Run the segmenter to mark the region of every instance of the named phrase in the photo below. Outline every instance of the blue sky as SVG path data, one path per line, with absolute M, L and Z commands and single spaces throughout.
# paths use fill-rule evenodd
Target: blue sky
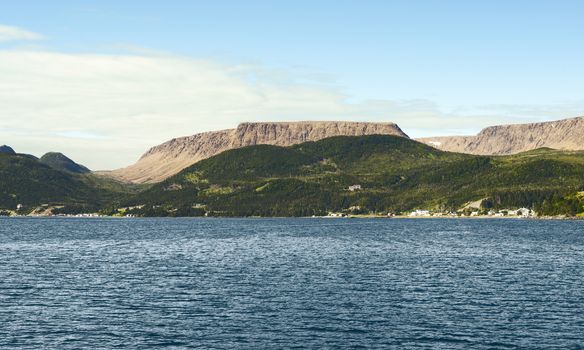
M 90 165 L 101 167 L 120 166 L 136 158 L 143 148 L 171 137 L 234 125 L 238 122 L 252 120 L 347 119 L 395 121 L 412 136 L 473 133 L 490 124 L 548 120 L 583 115 L 584 99 L 580 85 L 584 78 L 584 21 L 584 1 L 202 1 L 23 1 L 4 2 L 0 14 L 0 24 L 38 34 L 40 40 L 5 40 L 0 43 L 0 53 L 10 53 L 9 63 L 1 62 L 13 72 L 22 70 L 30 85 L 37 81 L 29 66 L 15 66 L 19 54 L 26 54 L 31 63 L 54 60 L 55 74 L 43 81 L 49 91 L 64 87 L 57 80 L 59 68 L 67 62 L 78 62 L 80 73 L 64 72 L 69 88 L 78 82 L 80 87 L 72 93 L 60 92 L 74 97 L 57 102 L 38 99 L 38 109 L 45 111 L 59 103 L 82 103 L 85 95 L 74 92 L 87 89 L 86 70 L 96 68 L 91 84 L 101 83 L 116 87 L 118 99 L 141 95 L 134 85 L 120 88 L 130 81 L 153 82 L 157 80 L 180 79 L 180 66 L 187 72 L 202 72 L 200 62 L 214 66 L 209 71 L 226 72 L 239 80 L 223 85 L 227 77 L 189 83 L 216 87 L 212 92 L 216 102 L 207 114 L 189 115 L 188 110 L 206 110 L 193 103 L 183 110 L 163 110 L 169 101 L 151 107 L 158 115 L 140 117 L 145 111 L 128 110 L 115 116 L 121 122 L 142 120 L 146 123 L 156 117 L 172 121 L 175 115 L 181 116 L 163 132 L 155 122 L 151 130 L 141 130 L 138 135 L 124 135 L 101 126 L 86 127 L 87 121 L 70 128 L 60 125 L 55 113 L 76 113 L 66 118 L 84 120 L 83 112 L 62 107 L 47 113 L 39 123 L 50 120 L 55 129 L 36 138 L 64 146 L 78 142 L 79 149 L 95 147 L 100 140 L 135 140 L 116 160 L 104 149 L 103 160 Z M 119 56 L 152 59 L 163 59 L 164 63 L 151 62 L 154 67 L 161 67 L 161 76 L 141 75 L 135 61 L 117 65 Z M 228 96 L 261 96 L 261 105 L 255 114 L 256 98 L 219 111 L 218 106 L 226 104 L 221 91 Z M 17 140 L 19 136 L 41 132 L 30 129 L 10 132 L 13 127 L 0 121 L 0 139 Z M 189 91 L 208 94 L 196 85 L 182 85 L 179 96 Z M 310 96 L 330 97 L 326 105 L 311 108 L 327 98 L 311 101 Z M 27 111 L 16 105 L 8 108 L 26 116 Z M 188 60 L 197 60 L 197 68 L 184 66 Z M 18 79 L 18 89 L 26 89 L 28 82 Z M 92 109 L 111 114 L 102 104 Z M 33 149 L 20 149 L 39 153 L 42 147 L 40 143 Z M 150 91 L 143 95 L 147 98 L 161 93 Z M 61 138 L 77 134 L 76 141 Z M 44 56 L 31 59 L 30 51 Z M 242 88 L 247 83 L 254 93 Z M 48 96 L 40 90 L 35 96 Z M 234 86 L 243 89 L 233 94 Z M 123 82 L 114 79 L 124 76 Z

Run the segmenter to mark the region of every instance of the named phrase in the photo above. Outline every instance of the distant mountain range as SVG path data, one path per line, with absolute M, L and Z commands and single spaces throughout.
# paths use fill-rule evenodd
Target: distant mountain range
M 27 213 L 33 210 L 56 210 L 53 212 L 97 211 L 104 205 L 121 196 L 126 195 L 134 191 L 134 187 L 118 183 L 110 179 L 94 175 L 85 167 L 76 163 L 61 153 L 49 152 L 39 159 L 32 155 L 16 153 L 10 146 L 0 146 L 0 210 L 14 210 L 20 208 Z
M 150 149 L 134 164 L 124 168 L 101 173 L 121 181 L 133 183 L 155 183 L 161 181 L 195 163 L 230 149 L 260 144 L 288 146 L 308 141 L 315 141 L 334 136 L 359 136 L 377 134 L 398 136 L 409 138 L 395 123 L 327 122 L 275 122 L 273 123 L 241 123 L 237 128 L 197 134 L 190 136 L 173 139 Z M 508 155 L 544 147 L 562 150 L 584 150 L 584 118 L 579 117 L 551 122 L 494 126 L 486 128 L 475 136 L 454 136 L 423 138 L 417 140 L 440 150 L 463 153 L 485 155 Z
M 455 136 L 419 138 L 418 141 L 425 143 L 441 150 L 454 152 L 484 155 L 508 155 L 545 147 L 560 150 L 584 150 L 584 117 L 574 118 L 548 122 L 493 126 L 485 128 L 475 136 Z
M 41 163 L 49 166 L 55 169 L 72 173 L 77 173 L 79 174 L 92 172 L 88 168 L 75 162 L 63 154 L 58 152 L 48 152 L 39 159 L 34 156 L 25 154 L 21 154 L 21 156 L 24 156 L 29 159 L 33 159 L 37 160 Z M 7 145 L 2 145 L 0 148 L 0 154 L 9 155 L 17 155 L 13 148 Z
M 570 198 L 584 188 L 584 152 L 569 152 L 544 149 L 508 156 L 480 156 L 441 151 L 408 138 L 389 135 L 370 135 L 354 137 L 338 136 L 291 146 L 256 145 L 226 151 L 188 167 L 177 174 L 122 202 L 123 213 L 141 216 L 300 216 L 325 215 L 330 212 L 353 214 L 366 213 L 403 213 L 418 208 L 442 211 L 457 211 L 467 203 L 475 201 L 486 203 L 485 208 L 513 208 L 528 207 L 544 213 L 566 213 L 573 215 L 584 211 L 580 197 Z
M 243 123 L 232 129 L 202 133 L 174 139 L 152 148 L 143 155 L 138 162 L 128 167 L 108 172 L 104 174 L 119 180 L 134 183 L 152 183 L 161 181 L 168 177 L 197 162 L 215 155 L 227 150 L 251 145 L 264 144 L 283 146 L 288 146 L 308 141 L 315 141 L 334 136 L 357 136 L 377 134 L 392 135 L 408 137 L 395 123 L 332 122 L 271 122 L 269 123 Z
M 280 123 L 244 123 L 233 129 L 205 133 L 174 139 L 152 148 L 134 165 L 107 173 L 94 173 L 61 153 L 49 152 L 40 158 L 15 152 L 10 146 L 0 146 L 0 216 L 11 212 L 21 204 L 21 213 L 70 213 L 100 211 L 108 214 L 150 216 L 189 216 L 206 215 L 247 216 L 251 215 L 272 216 L 322 215 L 330 211 L 362 213 L 381 212 L 403 212 L 414 209 L 456 210 L 471 202 L 486 203 L 493 208 L 533 207 L 543 214 L 584 215 L 584 151 L 584 117 L 552 122 L 488 127 L 475 136 L 440 137 L 412 140 L 394 123 L 316 122 Z

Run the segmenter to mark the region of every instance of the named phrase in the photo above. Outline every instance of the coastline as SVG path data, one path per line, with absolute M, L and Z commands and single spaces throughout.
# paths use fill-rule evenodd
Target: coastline
M 332 219 L 360 219 L 411 220 L 429 220 L 433 219 L 444 220 L 523 220 L 550 221 L 579 221 L 584 220 L 584 217 L 548 216 L 531 216 L 527 217 L 515 216 L 422 216 L 396 215 L 397 216 L 374 215 L 365 214 L 361 215 L 331 216 L 305 216 L 301 217 L 283 216 L 244 216 L 240 217 L 232 216 L 179 216 L 175 217 L 169 216 L 120 216 L 100 215 L 95 214 L 91 215 L 22 215 L 0 216 L 0 219 L 5 218 L 16 218 L 20 219 L 25 218 L 33 219 L 40 218 L 82 219 L 152 219 L 156 218 L 181 219 L 186 219 L 190 218 L 197 219 Z

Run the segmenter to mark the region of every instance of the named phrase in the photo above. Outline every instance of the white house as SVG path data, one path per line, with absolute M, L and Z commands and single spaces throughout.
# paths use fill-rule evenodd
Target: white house
M 349 192 L 350 191 L 354 191 L 361 190 L 362 188 L 360 184 L 355 184 L 357 185 L 352 185 L 348 187 Z
M 411 217 L 426 216 L 430 216 L 430 212 L 427 210 L 416 210 L 412 212 L 408 215 Z

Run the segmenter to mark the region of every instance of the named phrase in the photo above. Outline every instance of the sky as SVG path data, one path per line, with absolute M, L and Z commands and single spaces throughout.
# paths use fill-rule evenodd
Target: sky
M 95 170 L 119 168 L 133 163 L 150 147 L 175 137 L 234 127 L 240 122 L 263 121 L 345 120 L 397 123 L 411 137 L 475 134 L 488 125 L 545 121 L 584 115 L 584 42 L 584 1 L 506 1 L 392 0 L 280 1 L 174 0 L 156 1 L 23 0 L 2 2 L 0 13 L 0 144 L 8 144 L 18 152 L 39 155 L 56 150 Z

